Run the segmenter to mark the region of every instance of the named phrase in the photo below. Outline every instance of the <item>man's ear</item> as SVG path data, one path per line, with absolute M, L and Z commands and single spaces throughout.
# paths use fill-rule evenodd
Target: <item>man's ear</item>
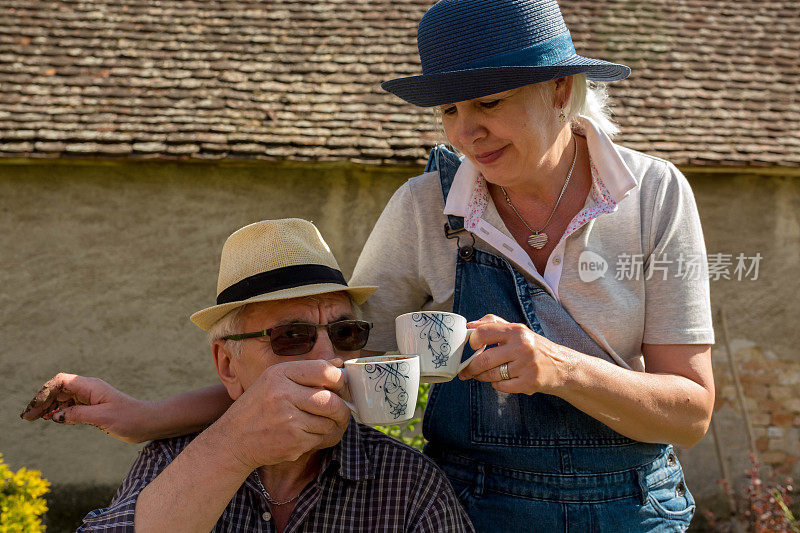
M 229 395 L 234 401 L 243 394 L 244 389 L 237 375 L 236 370 L 235 355 L 229 349 L 225 340 L 220 339 L 213 342 L 212 347 L 213 358 L 219 376 Z

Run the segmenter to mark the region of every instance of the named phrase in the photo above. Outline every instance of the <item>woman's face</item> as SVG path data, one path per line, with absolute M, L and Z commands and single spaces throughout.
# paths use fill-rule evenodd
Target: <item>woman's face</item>
M 547 99 L 537 94 L 541 88 L 530 85 L 484 97 L 442 106 L 440 108 L 444 130 L 450 143 L 472 161 L 487 180 L 497 185 L 512 186 L 523 181 L 542 164 L 559 131 L 554 112 L 545 108 Z

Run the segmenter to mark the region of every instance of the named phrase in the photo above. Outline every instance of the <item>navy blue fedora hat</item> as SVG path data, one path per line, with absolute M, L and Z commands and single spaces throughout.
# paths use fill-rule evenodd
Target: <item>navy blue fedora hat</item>
M 630 73 L 630 67 L 578 55 L 556 0 L 440 0 L 429 9 L 418 24 L 417 40 L 423 75 L 392 79 L 381 84 L 382 88 L 417 106 L 428 107 L 477 98 L 530 84 L 583 73 L 591 80 L 604 82 L 625 79 Z

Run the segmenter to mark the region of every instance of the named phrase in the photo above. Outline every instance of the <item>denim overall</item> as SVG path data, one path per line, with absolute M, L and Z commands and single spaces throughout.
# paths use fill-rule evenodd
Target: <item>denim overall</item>
M 670 445 L 640 443 L 623 436 L 558 397 L 540 393 L 531 395 L 497 393 L 489 384 L 472 380 L 456 380 L 432 386 L 423 422 L 423 434 L 429 442 L 424 450 L 446 473 L 478 532 L 595 532 L 685 531 L 694 513 L 694 502 L 684 483 L 681 468 Z M 462 244 L 471 240 L 469 233 L 461 232 L 456 270 L 453 311 L 475 321 L 490 312 L 514 323 L 523 323 L 540 335 L 589 355 L 609 359 L 608 355 L 582 329 L 550 294 L 515 270 L 506 259 Z M 443 195 L 447 196 L 460 161 L 456 155 L 439 146 L 431 153 L 426 172 L 439 171 Z M 463 218 L 449 216 L 450 235 L 463 228 Z

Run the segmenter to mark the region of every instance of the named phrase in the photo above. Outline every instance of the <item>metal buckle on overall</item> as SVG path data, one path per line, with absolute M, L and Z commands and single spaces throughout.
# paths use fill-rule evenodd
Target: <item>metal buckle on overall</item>
M 455 238 L 457 242 L 459 257 L 465 261 L 471 261 L 474 257 L 474 250 L 475 238 L 473 234 L 469 232 L 464 228 L 454 229 L 450 227 L 449 223 L 444 223 L 444 229 L 445 235 L 447 239 L 451 239 Z M 472 238 L 471 244 L 466 244 L 462 246 L 460 243 L 460 237 L 462 233 L 465 233 Z

